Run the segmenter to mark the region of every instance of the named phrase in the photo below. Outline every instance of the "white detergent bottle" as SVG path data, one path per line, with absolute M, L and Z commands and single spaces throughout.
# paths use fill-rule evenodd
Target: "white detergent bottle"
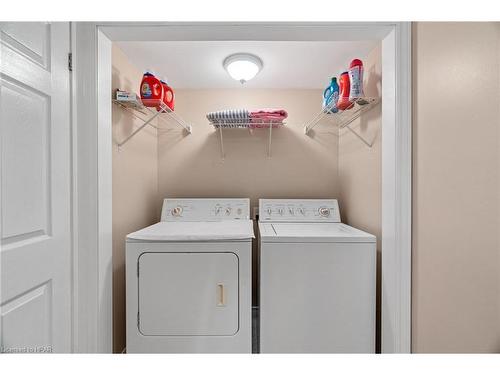
M 364 97 L 363 88 L 363 62 L 359 59 L 354 59 L 350 64 L 349 71 L 350 91 L 349 96 L 349 100 L 352 102 L 356 101 L 359 99 Z

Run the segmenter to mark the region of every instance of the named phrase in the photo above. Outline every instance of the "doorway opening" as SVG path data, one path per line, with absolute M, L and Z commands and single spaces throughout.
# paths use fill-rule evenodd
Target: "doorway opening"
M 177 97 L 178 113 L 190 123 L 198 123 L 200 127 L 193 127 L 193 131 L 207 131 L 204 139 L 186 136 L 185 129 L 167 130 L 166 134 L 158 134 L 163 130 L 151 128 L 147 132 L 157 133 L 157 170 L 164 172 L 156 174 L 158 186 L 166 185 L 150 203 L 151 221 L 158 212 L 154 207 L 165 194 L 180 196 L 195 194 L 196 181 L 187 181 L 183 184 L 173 184 L 180 171 L 168 165 L 188 163 L 185 170 L 196 168 L 198 158 L 188 158 L 194 151 L 212 154 L 206 159 L 214 165 L 216 158 L 222 172 L 234 167 L 233 174 L 240 168 L 245 147 L 253 155 L 257 149 L 262 149 L 262 165 L 278 161 L 286 143 L 295 142 L 295 147 L 315 147 L 320 150 L 337 147 L 336 151 L 323 158 L 312 152 L 325 166 L 327 184 L 323 186 L 333 198 L 340 194 L 340 204 L 347 208 L 346 222 L 355 224 L 358 210 L 362 210 L 356 189 L 365 189 L 355 184 L 346 184 L 343 193 L 341 187 L 333 187 L 334 179 L 342 183 L 342 178 L 359 162 L 350 147 L 369 158 L 377 148 L 380 152 L 380 197 L 378 206 L 380 233 L 379 301 L 380 347 L 381 352 L 410 352 L 410 272 L 411 268 L 410 225 L 411 210 L 410 43 L 410 24 L 326 24 L 95 24 L 77 25 L 74 34 L 75 64 L 96 80 L 78 84 L 75 93 L 78 148 L 96 151 L 92 160 L 78 160 L 77 174 L 87 173 L 99 188 L 92 193 L 99 204 L 93 212 L 82 212 L 78 230 L 91 230 L 94 236 L 81 241 L 78 248 L 78 275 L 85 275 L 101 294 L 94 297 L 83 282 L 77 283 L 77 297 L 86 296 L 96 307 L 95 314 L 88 316 L 87 325 L 100 326 L 98 342 L 102 351 L 111 351 L 112 329 L 111 303 L 113 272 L 120 272 L 120 266 L 112 267 L 113 208 L 110 202 L 117 197 L 113 191 L 113 157 L 119 154 L 122 159 L 127 150 L 119 150 L 112 124 L 118 109 L 113 107 L 110 95 L 124 76 L 112 68 L 117 56 L 114 44 L 124 50 L 149 44 L 169 46 L 158 50 L 163 51 L 194 46 L 211 51 L 215 48 L 234 43 L 262 46 L 275 44 L 299 45 L 347 43 L 353 45 L 372 42 L 370 52 L 378 48 L 372 72 L 368 71 L 381 102 L 378 108 L 370 111 L 380 123 L 380 134 L 373 136 L 373 125 L 368 129 L 361 122 L 355 133 L 328 134 L 328 129 L 319 124 L 310 135 L 298 134 L 298 126 L 285 129 L 290 133 L 276 131 L 273 138 L 266 132 L 256 134 L 250 140 L 250 146 L 243 146 L 243 134 L 215 134 L 201 118 L 212 106 L 207 100 L 221 99 L 220 93 L 214 94 L 215 87 L 207 87 L 208 93 L 181 91 Z M 224 102 L 249 102 L 248 89 L 238 87 L 239 97 L 228 92 Z M 297 189 L 305 194 L 316 184 L 307 181 L 307 185 L 297 185 Z M 305 125 L 315 112 L 305 114 L 294 123 Z M 224 191 L 218 187 L 204 190 L 206 195 L 218 195 Z M 304 59 L 303 54 L 292 51 L 291 55 L 298 63 Z M 84 63 L 93 60 L 98 62 L 96 71 Z M 85 248 L 96 244 L 98 251 L 83 253 Z M 337 169 L 331 171 L 332 154 L 336 155 Z M 88 222 L 99 218 L 97 227 L 89 229 Z M 297 103 L 305 103 L 305 96 L 290 98 Z M 87 126 L 93 119 L 97 119 L 97 127 Z M 356 144 L 360 135 L 369 141 Z M 237 180 L 245 182 L 245 175 L 237 175 Z M 246 178 L 255 178 L 255 173 L 247 173 Z M 261 99 L 265 94 L 252 95 Z M 248 193 L 242 184 L 240 191 Z M 287 192 L 292 197 L 299 193 Z M 135 129 L 132 123 L 129 132 Z

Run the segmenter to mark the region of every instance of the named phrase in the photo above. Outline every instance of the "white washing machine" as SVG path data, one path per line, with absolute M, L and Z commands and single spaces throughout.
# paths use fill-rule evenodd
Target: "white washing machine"
M 165 199 L 162 207 L 161 222 L 128 235 L 126 242 L 126 283 L 127 353 L 251 353 L 252 344 L 251 313 L 251 246 L 254 235 L 252 222 L 249 218 L 249 199 Z
M 260 353 L 375 353 L 376 292 L 376 237 L 341 223 L 337 200 L 291 199 L 261 199 L 259 204 L 260 324 Z

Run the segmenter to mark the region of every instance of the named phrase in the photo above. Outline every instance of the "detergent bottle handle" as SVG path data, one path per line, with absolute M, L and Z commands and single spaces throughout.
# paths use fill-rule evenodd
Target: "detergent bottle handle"
M 326 88 L 323 93 L 323 98 L 326 98 L 327 96 L 327 92 L 329 96 L 330 95 L 332 95 L 328 92 L 333 91 L 331 86 L 330 86 Z
M 170 103 L 174 100 L 174 93 L 172 89 L 168 86 L 166 86 L 164 96 L 169 104 Z M 167 92 L 170 93 L 170 100 L 167 99 L 169 99 L 169 95 L 168 97 Z
M 162 85 L 159 83 L 154 83 L 153 88 L 155 92 L 155 95 L 157 95 L 161 96 L 163 91 L 162 90 Z

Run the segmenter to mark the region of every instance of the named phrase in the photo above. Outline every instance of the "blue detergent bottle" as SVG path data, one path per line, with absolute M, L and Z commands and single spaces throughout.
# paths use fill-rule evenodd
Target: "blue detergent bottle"
M 337 113 L 338 111 L 337 103 L 339 98 L 339 86 L 337 82 L 337 77 L 332 77 L 330 85 L 324 90 L 323 97 L 323 110 L 327 113 Z

